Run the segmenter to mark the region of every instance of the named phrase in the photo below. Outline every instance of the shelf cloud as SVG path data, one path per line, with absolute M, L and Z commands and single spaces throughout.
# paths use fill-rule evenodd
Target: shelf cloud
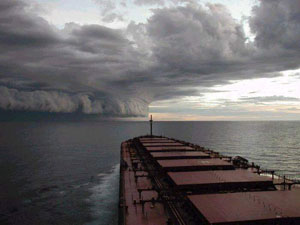
M 250 28 L 255 36 L 254 42 L 248 40 L 241 24 L 233 18 L 225 6 L 218 4 L 208 4 L 204 7 L 195 3 L 165 8 L 154 9 L 153 14 L 146 23 L 129 23 L 127 29 L 114 29 L 96 24 L 84 25 L 69 23 L 62 29 L 58 29 L 39 16 L 31 3 L 19 0 L 0 0 L 0 109 L 11 111 L 30 111 L 41 112 L 98 114 L 108 116 L 143 116 L 147 114 L 149 104 L 156 100 L 170 99 L 175 97 L 199 95 L 199 90 L 234 80 L 246 79 L 273 75 L 278 76 L 278 71 L 299 68 L 300 62 L 300 4 L 298 0 L 265 0 L 253 8 L 253 13 L 249 19 Z M 151 1 L 162 5 L 165 1 Z M 136 1 L 137 4 L 144 4 L 144 1 Z

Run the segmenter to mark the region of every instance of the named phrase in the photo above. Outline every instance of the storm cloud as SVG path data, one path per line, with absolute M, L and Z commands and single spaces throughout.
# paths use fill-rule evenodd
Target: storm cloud
M 245 79 L 268 76 L 274 72 L 274 76 L 283 70 L 299 68 L 300 18 L 300 4 L 298 0 L 278 1 L 263 1 L 253 9 L 253 14 L 249 20 L 251 29 L 255 36 L 254 42 L 247 41 L 242 25 L 232 17 L 226 7 L 218 4 L 208 4 L 204 6 L 193 4 L 163 8 L 153 10 L 153 14 L 146 23 L 131 22 L 126 29 L 113 29 L 98 25 L 81 25 L 74 23 L 66 24 L 63 29 L 58 29 L 39 16 L 31 4 L 20 0 L 1 0 L 0 8 L 0 108 L 9 111 L 35 111 L 61 113 L 82 112 L 80 113 L 116 116 L 143 116 L 147 114 L 149 104 L 156 100 L 170 99 L 179 96 L 199 95 L 199 90 L 231 80 Z

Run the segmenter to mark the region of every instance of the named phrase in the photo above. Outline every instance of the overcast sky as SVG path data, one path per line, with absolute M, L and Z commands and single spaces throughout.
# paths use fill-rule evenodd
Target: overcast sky
M 71 113 L 94 114 L 104 117 L 144 119 L 151 112 L 156 120 L 300 120 L 300 0 L 264 0 L 260 1 L 248 0 L 215 0 L 211 1 L 197 0 L 84 0 L 0 0 L 0 111 Z

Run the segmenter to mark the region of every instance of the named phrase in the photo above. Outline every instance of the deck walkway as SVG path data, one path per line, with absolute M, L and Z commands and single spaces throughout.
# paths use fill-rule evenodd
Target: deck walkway
M 139 177 L 136 181 L 134 174 L 132 163 L 132 159 L 135 153 L 135 149 L 129 148 L 128 142 L 124 142 L 122 145 L 122 152 L 123 158 L 126 162 L 128 166 L 126 169 L 121 167 L 121 174 L 123 177 L 124 187 L 123 191 L 125 199 L 124 198 L 123 207 L 128 208 L 124 210 L 125 212 L 125 225 L 167 225 L 168 216 L 164 208 L 162 203 L 156 203 L 153 208 L 151 201 L 144 204 L 144 213 L 140 201 L 138 189 L 151 189 L 152 185 L 150 179 L 146 177 Z M 157 192 L 153 191 L 142 191 L 141 194 L 141 200 L 150 200 L 153 198 L 157 199 Z M 142 169 L 140 164 L 138 169 Z M 141 175 L 141 172 L 137 172 Z

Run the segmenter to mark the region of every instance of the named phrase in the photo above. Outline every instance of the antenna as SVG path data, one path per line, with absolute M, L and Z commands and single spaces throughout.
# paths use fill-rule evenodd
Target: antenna
M 152 125 L 153 121 L 152 118 L 152 114 L 150 117 L 150 122 L 149 120 L 150 124 L 150 135 L 153 136 L 152 129 Z

